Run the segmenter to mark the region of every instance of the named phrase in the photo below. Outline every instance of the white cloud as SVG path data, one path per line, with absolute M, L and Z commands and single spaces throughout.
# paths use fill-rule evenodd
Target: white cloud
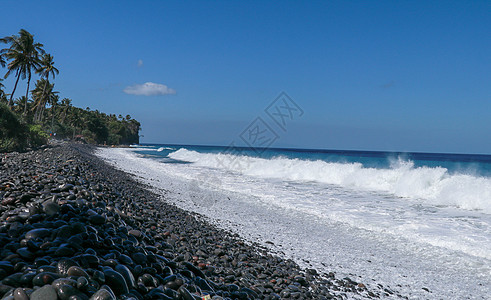
M 143 65 L 143 60 L 139 59 L 137 65 L 138 67 L 142 67 Z
M 127 94 L 138 95 L 150 96 L 163 95 L 172 94 L 176 94 L 175 90 L 170 88 L 165 85 L 156 83 L 148 82 L 147 82 L 143 84 L 138 84 L 126 87 L 123 91 Z

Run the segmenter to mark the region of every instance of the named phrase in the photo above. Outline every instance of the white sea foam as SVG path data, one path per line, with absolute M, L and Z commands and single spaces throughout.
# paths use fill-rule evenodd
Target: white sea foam
M 159 191 L 165 191 L 165 200 L 185 209 L 206 215 L 219 226 L 235 231 L 244 237 L 262 243 L 273 241 L 272 249 L 294 259 L 305 267 L 310 266 L 322 271 L 334 271 L 339 276 L 352 276 L 369 285 L 381 283 L 412 299 L 485 299 L 491 292 L 491 215 L 484 213 L 482 208 L 475 210 L 460 209 L 461 204 L 436 205 L 438 198 L 432 198 L 427 195 L 442 194 L 440 181 L 454 178 L 457 190 L 462 187 L 458 181 L 467 176 L 449 174 L 445 168 L 415 168 L 410 161 L 395 160 L 390 168 L 385 170 L 365 168 L 359 164 L 348 164 L 281 158 L 265 159 L 227 156 L 222 154 L 205 154 L 182 149 L 171 154 L 171 158 L 193 162 L 189 164 L 167 164 L 135 154 L 133 149 L 102 149 L 97 153 L 119 168 L 136 175 L 138 179 Z M 468 175 L 469 181 L 487 179 Z M 412 189 L 404 189 L 402 184 L 413 184 Z M 422 189 L 425 193 L 411 191 L 417 188 Z M 370 177 L 378 184 L 370 184 Z M 422 287 L 428 288 L 431 292 L 426 292 Z
M 470 210 L 480 210 L 486 213 L 491 213 L 491 178 L 462 174 L 449 174 L 447 169 L 440 167 L 421 167 L 415 168 L 413 162 L 400 159 L 393 162 L 391 168 L 386 169 L 366 168 L 360 163 L 340 163 L 284 158 L 280 157 L 268 159 L 244 156 L 235 156 L 228 154 L 201 153 L 182 148 L 168 155 L 174 159 L 191 162 L 199 166 L 217 168 L 223 168 L 243 174 L 257 177 L 308 182 L 317 182 L 338 185 L 345 188 L 384 192 L 400 197 L 424 200 L 424 202 L 436 205 L 453 206 Z

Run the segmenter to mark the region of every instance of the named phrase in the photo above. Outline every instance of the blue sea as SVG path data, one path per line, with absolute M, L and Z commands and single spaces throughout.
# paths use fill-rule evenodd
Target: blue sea
M 162 200 L 203 215 L 212 223 L 241 235 L 244 239 L 262 244 L 272 252 L 296 260 L 302 267 L 312 267 L 321 272 L 333 271 L 339 276 L 348 276 L 369 286 L 382 285 L 412 299 L 488 299 L 491 294 L 491 155 L 483 155 L 292 149 L 255 149 L 231 147 L 151 144 L 113 149 L 101 148 L 97 154 L 117 167 L 131 174 L 162 196 Z

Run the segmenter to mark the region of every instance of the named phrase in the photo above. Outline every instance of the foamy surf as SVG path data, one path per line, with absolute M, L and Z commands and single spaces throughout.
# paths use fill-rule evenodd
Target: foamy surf
M 320 271 L 335 271 L 338 275 L 355 276 L 361 281 L 388 286 L 403 295 L 416 299 L 485 299 L 491 292 L 491 216 L 480 208 L 476 210 L 461 209 L 459 205 L 436 205 L 428 199 L 395 195 L 389 187 L 400 177 L 417 179 L 423 176 L 442 180 L 456 175 L 487 179 L 482 177 L 450 172 L 444 168 L 417 168 L 409 162 L 395 160 L 387 170 L 368 168 L 356 163 L 332 163 L 320 161 L 279 157 L 268 159 L 254 158 L 250 168 L 235 170 L 215 164 L 221 154 L 197 152 L 186 149 L 175 152 L 162 151 L 162 155 L 192 163 L 188 164 L 165 164 L 153 159 L 140 157 L 130 149 L 103 149 L 98 154 L 119 168 L 136 175 L 139 180 L 166 194 L 165 200 L 185 209 L 203 214 L 220 227 L 237 232 L 245 238 L 262 243 L 278 253 L 294 259 L 304 267 L 314 267 Z M 356 176 L 373 176 L 386 185 L 384 189 L 375 189 L 368 185 L 354 185 Z M 332 164 L 330 172 L 341 170 L 331 183 L 322 178 L 322 163 Z M 317 170 L 316 176 L 300 169 L 305 163 L 313 170 Z M 344 177 L 352 180 L 339 180 Z
M 346 188 L 370 191 L 386 192 L 396 196 L 422 200 L 437 205 L 455 206 L 460 208 L 472 210 L 481 210 L 486 213 L 491 213 L 491 179 L 464 174 L 449 174 L 447 169 L 439 167 L 434 168 L 424 167 L 415 168 L 413 162 L 399 159 L 393 163 L 390 169 L 365 168 L 361 163 L 335 163 L 318 160 L 312 160 L 292 159 L 279 157 L 271 159 L 245 156 L 235 156 L 228 154 L 202 153 L 181 148 L 175 152 L 169 154 L 170 158 L 194 163 L 198 166 L 216 168 L 224 168 L 247 175 L 265 178 L 274 178 L 284 180 L 325 183 L 337 185 Z

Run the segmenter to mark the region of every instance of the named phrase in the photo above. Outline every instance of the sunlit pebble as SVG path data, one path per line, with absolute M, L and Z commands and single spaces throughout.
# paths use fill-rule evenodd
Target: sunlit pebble
M 208 265 L 204 263 L 199 263 L 198 266 L 200 269 L 205 269 Z

